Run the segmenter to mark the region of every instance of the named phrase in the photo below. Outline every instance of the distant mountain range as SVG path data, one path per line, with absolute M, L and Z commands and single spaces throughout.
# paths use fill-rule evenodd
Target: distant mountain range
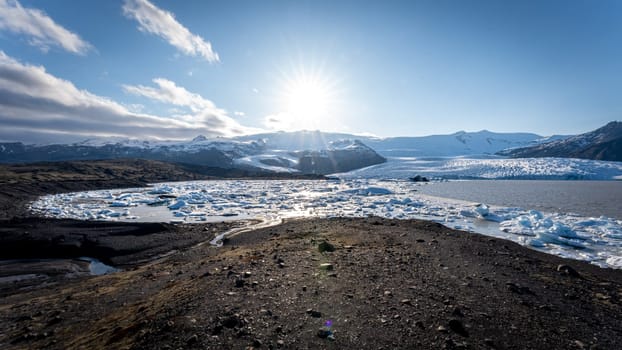
M 613 121 L 596 130 L 582 134 L 526 147 L 522 147 L 505 150 L 498 152 L 499 155 L 517 158 L 550 157 L 575 158 L 614 161 L 622 161 L 622 122 Z
M 384 162 L 385 158 L 379 155 L 371 148 L 356 140 L 331 141 L 316 149 L 297 149 L 273 150 L 268 148 L 265 140 L 243 141 L 231 139 L 223 139 L 209 140 L 201 135 L 188 142 L 156 142 L 129 140 L 92 140 L 71 144 L 37 145 L 25 145 L 21 143 L 0 143 L 0 163 L 24 163 L 58 161 L 118 159 L 125 158 L 154 160 L 226 169 L 238 169 L 263 172 L 295 172 L 307 174 L 325 174 L 348 171 Z
M 385 138 L 339 133 L 328 133 L 317 131 L 280 132 L 241 136 L 233 138 L 223 138 L 209 139 L 201 135 L 189 141 L 149 141 L 126 139 L 92 139 L 70 144 L 30 145 L 19 143 L 0 143 L 0 163 L 28 163 L 37 162 L 133 158 L 162 161 L 225 169 L 239 169 L 247 171 L 300 173 L 307 174 L 328 174 L 353 170 L 385 162 L 387 157 L 447 157 L 483 155 L 513 157 L 570 157 L 622 161 L 622 122 L 613 122 L 593 132 L 575 136 L 554 136 L 546 138 L 533 133 L 496 133 L 485 130 L 477 132 L 458 132 L 453 134 L 418 137 L 403 137 Z

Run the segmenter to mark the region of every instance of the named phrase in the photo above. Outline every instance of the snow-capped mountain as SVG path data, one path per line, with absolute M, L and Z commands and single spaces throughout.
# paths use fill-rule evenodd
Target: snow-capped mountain
M 576 158 L 616 161 L 622 161 L 622 122 L 614 121 L 596 130 L 586 133 L 559 140 L 555 140 L 548 142 L 528 147 L 524 147 L 505 150 L 498 153 L 499 155 L 508 156 L 516 158 L 541 157 L 553 157 Z
M 184 142 L 174 141 L 142 141 L 127 139 L 92 139 L 77 143 L 49 145 L 25 145 L 21 143 L 0 143 L 0 163 L 20 163 L 52 161 L 114 159 L 125 158 L 134 158 L 164 161 L 227 169 L 235 168 L 263 172 L 297 172 L 307 174 L 325 174 L 350 170 L 384 162 L 384 158 L 359 141 L 351 140 L 330 141 L 326 143 L 305 144 L 316 148 L 301 148 L 293 147 L 276 150 L 268 147 L 266 138 L 242 140 L 221 138 L 209 139 L 203 136 L 197 136 L 193 140 Z
M 281 150 L 314 150 L 326 148 L 329 143 L 343 139 L 357 139 L 373 149 L 382 156 L 389 157 L 403 157 L 456 156 L 493 154 L 508 148 L 522 147 L 537 144 L 549 140 L 539 135 L 531 133 L 499 133 L 483 130 L 476 132 L 468 132 L 462 131 L 446 135 L 436 135 L 416 137 L 395 137 L 385 138 L 337 133 L 330 133 L 315 131 L 279 132 L 238 137 L 234 140 L 245 141 L 260 139 L 264 140 L 268 149 Z
M 469 132 L 461 131 L 453 134 L 445 135 L 435 135 L 419 137 L 399 137 L 380 139 L 370 139 L 363 141 L 383 156 L 404 157 L 457 156 L 494 154 L 502 150 L 513 147 L 520 147 L 539 143 L 542 137 L 536 134 L 528 133 L 497 133 L 486 130 L 476 132 Z

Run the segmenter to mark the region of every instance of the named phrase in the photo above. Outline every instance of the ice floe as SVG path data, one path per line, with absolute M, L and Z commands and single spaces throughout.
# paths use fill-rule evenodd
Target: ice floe
M 274 222 L 283 218 L 304 217 L 355 217 L 376 216 L 399 219 L 425 219 L 441 223 L 451 228 L 480 233 L 510 240 L 535 249 L 570 258 L 588 261 L 603 267 L 622 268 L 622 220 L 606 217 L 588 217 L 566 213 L 548 213 L 527 208 L 512 208 L 430 196 L 419 193 L 420 186 L 433 186 L 402 180 L 353 179 L 323 181 L 302 180 L 233 180 L 166 183 L 143 189 L 106 190 L 43 196 L 30 205 L 34 212 L 50 217 L 90 220 L 135 221 L 156 221 L 182 223 L 251 219 Z

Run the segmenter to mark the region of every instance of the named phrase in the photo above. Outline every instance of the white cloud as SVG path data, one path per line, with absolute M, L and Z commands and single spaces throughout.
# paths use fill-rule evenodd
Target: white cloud
M 149 90 L 152 97 L 168 103 L 182 105 L 196 110 L 192 114 L 165 117 L 133 112 L 119 103 L 78 88 L 70 82 L 51 75 L 42 67 L 22 63 L 0 51 L 0 140 L 7 141 L 42 142 L 62 142 L 75 141 L 96 136 L 120 136 L 145 139 L 188 139 L 200 134 L 212 137 L 239 134 L 249 130 L 235 122 L 209 101 L 180 87 L 164 79 L 158 80 L 161 84 L 161 88 Z
M 141 85 L 134 86 L 130 85 L 124 85 L 123 87 L 126 92 L 136 95 L 146 97 L 153 100 L 178 106 L 187 108 L 190 113 L 180 113 L 175 115 L 176 118 L 182 120 L 190 122 L 199 122 L 211 127 L 219 129 L 224 128 L 237 131 L 241 133 L 250 131 L 250 129 L 244 127 L 228 116 L 226 111 L 217 107 L 212 101 L 204 98 L 200 95 L 189 91 L 182 87 L 178 86 L 175 82 L 162 78 L 156 78 L 152 80 L 156 87 L 152 87 Z
M 245 116 L 245 113 L 240 111 L 235 111 L 232 113 L 236 116 L 242 117 Z
M 69 52 L 82 55 L 86 54 L 92 47 L 89 43 L 83 40 L 76 34 L 64 28 L 56 23 L 48 16 L 40 10 L 32 8 L 25 8 L 16 0 L 0 0 L 0 29 L 27 36 L 30 44 L 37 47 L 46 53 L 52 46 L 58 46 Z
M 211 63 L 219 61 L 219 56 L 212 48 L 211 43 L 206 41 L 198 35 L 192 33 L 185 27 L 177 21 L 172 13 L 159 8 L 147 0 L 125 0 L 123 7 L 123 12 L 127 18 L 135 19 L 138 23 L 138 29 L 159 36 L 185 54 L 193 56 L 199 56 Z

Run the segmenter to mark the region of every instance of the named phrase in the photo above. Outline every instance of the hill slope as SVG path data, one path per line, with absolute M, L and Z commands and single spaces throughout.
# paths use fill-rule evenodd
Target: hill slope
M 613 161 L 622 161 L 622 122 L 614 121 L 596 130 L 564 139 L 545 143 L 528 147 L 510 149 L 498 152 L 499 155 L 508 156 L 515 158 L 549 157 L 576 158 Z

